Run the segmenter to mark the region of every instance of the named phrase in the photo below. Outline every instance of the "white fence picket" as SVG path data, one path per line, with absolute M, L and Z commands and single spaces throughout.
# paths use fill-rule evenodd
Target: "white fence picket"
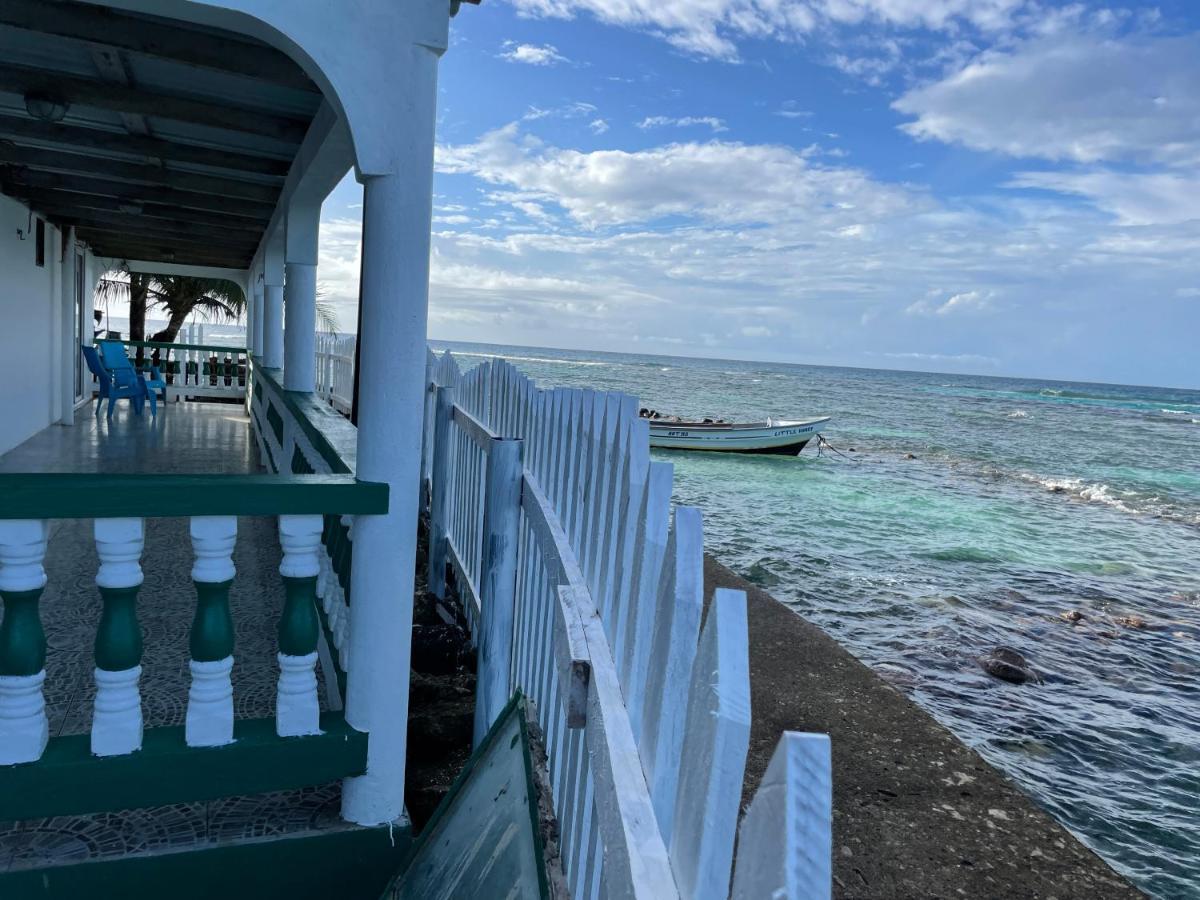
M 686 761 L 680 774 L 675 801 L 674 824 L 669 845 L 673 869 L 681 896 L 689 900 L 722 900 L 727 896 L 751 723 L 746 597 L 743 592 L 718 588 L 709 607 L 693 668 L 681 759 Z
M 830 740 L 827 735 L 784 732 L 741 825 L 732 896 L 733 900 L 758 900 L 763 897 L 784 900 L 826 900 L 832 894 L 832 785 Z

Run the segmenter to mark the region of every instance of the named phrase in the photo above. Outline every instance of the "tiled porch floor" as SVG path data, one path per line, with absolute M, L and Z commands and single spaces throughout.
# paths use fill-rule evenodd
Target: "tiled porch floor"
M 0 871 L 195 847 L 257 837 L 345 827 L 339 817 L 340 783 L 304 790 L 110 814 L 0 823 Z M 0 458 L 0 472 L 68 472 L 243 473 L 260 471 L 249 423 L 240 405 L 183 403 L 160 407 L 157 419 L 135 416 L 124 402 L 110 421 L 83 408 L 74 427 L 52 426 Z M 94 695 L 92 648 L 101 608 L 95 581 L 98 564 L 90 519 L 54 521 L 45 563 L 49 580 L 40 606 L 48 645 L 45 693 L 52 736 L 88 732 Z M 188 640 L 195 604 L 188 520 L 147 518 L 143 569 L 145 579 L 137 599 L 144 644 L 141 684 L 145 728 L 183 724 L 189 683 Z M 229 599 L 235 626 L 234 704 L 236 718 L 263 718 L 275 715 L 276 629 L 284 591 L 278 573 L 280 554 L 274 518 L 241 517 L 234 559 L 237 572 Z M 320 670 L 322 708 L 327 702 Z

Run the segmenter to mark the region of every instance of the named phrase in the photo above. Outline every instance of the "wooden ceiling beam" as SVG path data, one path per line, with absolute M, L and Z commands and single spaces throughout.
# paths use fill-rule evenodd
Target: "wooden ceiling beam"
M 253 233 L 261 235 L 270 221 L 264 218 L 256 219 L 177 207 L 166 204 L 142 203 L 140 212 L 130 212 L 126 203 L 114 198 L 47 189 L 26 188 L 19 194 L 38 212 L 43 212 L 49 216 L 66 216 L 92 211 L 131 215 L 148 218 L 191 223 Z
M 226 198 L 161 187 L 106 180 L 76 175 L 68 175 L 9 167 L 0 171 L 0 189 L 13 196 L 24 197 L 23 188 L 45 189 L 112 198 L 138 204 L 154 203 L 185 209 L 194 209 L 248 218 L 264 222 L 269 221 L 274 205 L 241 199 Z
M 317 87 L 299 66 L 285 54 L 265 44 L 253 43 L 232 35 L 226 36 L 173 24 L 159 22 L 97 6 L 40 0 L 5 0 L 0 6 L 0 23 L 16 28 L 48 34 L 93 45 L 103 46 L 252 78 L 295 89 L 317 93 Z
M 68 102 L 123 113 L 132 113 L 262 136 L 297 145 L 301 143 L 308 126 L 308 118 L 284 115 L 160 92 L 66 74 L 55 70 L 11 64 L 0 64 L 0 89 L 22 95 L 32 92 L 40 92 L 60 97 Z
M 191 243 L 216 247 L 224 247 L 237 252 L 254 251 L 257 247 L 258 241 L 244 233 L 199 230 L 194 228 L 173 228 L 157 225 L 151 220 L 137 220 L 115 223 L 86 216 L 61 218 L 60 224 L 75 227 L 80 233 L 105 234 L 109 240 L 130 240 L 150 242 Z
M 280 187 L 169 169 L 154 165 L 121 161 L 81 154 L 21 147 L 0 142 L 0 163 L 7 163 L 34 169 L 86 175 L 96 178 L 126 180 L 212 195 L 244 199 L 274 204 L 280 195 Z
M 249 173 L 284 177 L 290 169 L 291 161 L 170 141 L 161 138 L 117 133 L 74 125 L 46 123 L 30 119 L 0 114 L 0 136 L 16 140 L 33 140 L 75 150 L 92 149 L 155 158 L 167 161 L 209 166 Z
M 95 244 L 90 243 L 96 256 L 128 260 L 144 260 L 189 265 L 198 265 L 237 269 L 246 269 L 254 256 L 226 252 L 218 249 L 189 246 L 173 246 L 160 243 L 139 243 L 127 241 L 120 242 L 98 238 Z
M 132 227 L 159 228 L 169 231 L 202 235 L 218 235 L 231 234 L 259 241 L 264 231 L 264 224 L 237 218 L 221 218 L 214 221 L 200 221 L 195 218 L 195 211 L 177 211 L 173 216 L 169 208 L 144 207 L 141 213 L 122 212 L 115 204 L 109 210 L 42 199 L 34 206 L 35 212 L 48 218 L 73 224 L 92 223 L 106 227 L 128 226 Z

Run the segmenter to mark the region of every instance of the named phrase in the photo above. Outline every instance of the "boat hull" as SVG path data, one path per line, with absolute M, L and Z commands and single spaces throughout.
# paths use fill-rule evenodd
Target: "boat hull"
M 796 455 L 817 435 L 819 427 L 830 420 L 823 418 L 797 422 L 786 421 L 744 425 L 650 422 L 650 444 L 651 448 L 784 455 Z

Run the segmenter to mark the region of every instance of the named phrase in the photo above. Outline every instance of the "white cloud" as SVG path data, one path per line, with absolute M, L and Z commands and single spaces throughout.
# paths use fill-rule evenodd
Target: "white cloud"
M 509 62 L 540 66 L 549 66 L 568 61 L 566 57 L 562 56 L 552 44 L 538 45 L 505 41 L 499 57 Z
M 973 290 L 954 294 L 943 301 L 937 298 L 939 292 L 935 292 L 931 295 L 921 299 L 906 307 L 905 312 L 910 315 L 943 316 L 954 314 L 987 312 L 992 310 L 991 302 L 992 292 Z
M 1018 13 L 1029 4 L 1024 0 L 703 0 L 509 0 L 522 15 L 571 19 L 584 12 L 607 24 L 642 30 L 663 38 L 685 52 L 716 59 L 733 60 L 738 58 L 737 42 L 748 39 L 796 41 L 820 27 L 859 25 L 865 23 L 889 27 L 952 31 L 965 26 L 992 32 L 1010 27 Z
M 797 100 L 788 100 L 783 102 L 775 112 L 776 115 L 786 118 L 793 119 L 809 118 L 813 115 L 812 111 L 801 108 Z
M 609 124 L 602 118 L 598 118 L 589 123 L 589 127 L 594 134 L 599 135 L 603 134 L 609 130 Z
M 919 140 L 936 140 L 1014 156 L 1089 163 L 1121 161 L 1194 165 L 1200 158 L 1200 36 L 1113 39 L 1093 34 L 1028 43 L 1013 50 L 989 52 L 937 82 L 909 91 L 893 104 L 895 109 L 914 118 L 902 128 Z
M 714 133 L 724 132 L 728 130 L 722 119 L 711 116 L 698 117 L 694 116 L 676 117 L 660 116 L 644 117 L 641 122 L 637 123 L 638 128 L 644 130 L 653 128 L 670 126 L 679 127 L 707 126 Z
M 791 147 L 723 142 L 670 144 L 642 151 L 602 150 L 583 152 L 547 146 L 534 138 L 520 134 L 516 123 L 483 135 L 475 144 L 438 147 L 437 166 L 442 173 L 472 174 L 486 182 L 515 188 L 526 198 L 557 204 L 578 222 L 589 228 L 653 221 L 673 215 L 720 223 L 774 223 L 802 218 L 811 225 L 834 228 L 914 210 L 927 201 L 905 189 L 875 182 L 862 170 L 816 164 Z
M 745 326 L 740 329 L 741 336 L 752 338 L 764 338 L 774 336 L 775 332 L 771 328 L 764 326 Z
M 1115 216 L 1122 225 L 1168 225 L 1200 220 L 1200 176 L 1193 173 L 1155 172 L 1136 173 L 1097 170 L 1085 172 L 1052 171 L 1019 173 L 1009 183 L 1010 187 L 1043 189 L 1085 197 L 1097 207 Z

